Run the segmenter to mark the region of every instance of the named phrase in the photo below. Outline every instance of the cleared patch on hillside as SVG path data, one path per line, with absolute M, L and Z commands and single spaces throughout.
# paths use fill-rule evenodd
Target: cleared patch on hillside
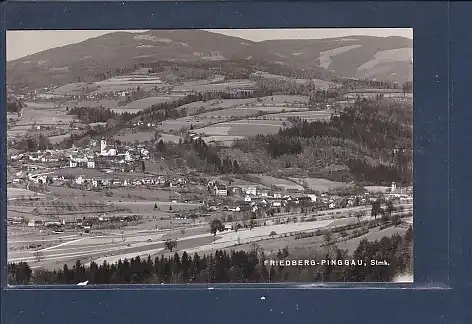
M 347 45 L 349 46 L 344 46 L 336 48 L 326 51 L 320 53 L 319 62 L 320 60 L 320 66 L 328 69 L 330 66 L 332 61 L 332 57 L 334 57 L 344 53 L 352 49 L 362 46 L 363 45 Z

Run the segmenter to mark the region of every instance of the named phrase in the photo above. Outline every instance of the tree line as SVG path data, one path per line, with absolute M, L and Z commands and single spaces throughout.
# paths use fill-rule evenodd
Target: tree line
M 8 268 L 8 282 L 12 285 L 45 284 L 75 284 L 88 280 L 90 284 L 113 284 L 206 283 L 258 283 L 281 282 L 390 282 L 399 274 L 412 273 L 412 245 L 413 237 L 411 226 L 403 236 L 396 234 L 391 237 L 385 237 L 380 240 L 371 242 L 366 239 L 362 240 L 356 250 L 351 254 L 332 245 L 325 252 L 318 254 L 318 258 L 334 260 L 347 260 L 352 259 L 365 261 L 365 265 L 337 265 L 329 264 L 310 266 L 293 266 L 287 267 L 270 264 L 268 260 L 283 260 L 309 258 L 313 256 L 291 255 L 288 249 L 281 250 L 269 258 L 263 250 L 255 243 L 249 251 L 231 251 L 217 250 L 213 253 L 201 255 L 197 253 L 191 256 L 185 252 L 163 255 L 154 259 L 136 257 L 129 260 L 120 260 L 114 264 L 104 263 L 100 265 L 93 262 L 88 266 L 83 265 L 78 259 L 72 267 L 64 265 L 62 269 L 52 271 L 41 269 L 32 270 L 28 263 L 9 263 Z M 371 266 L 371 260 L 387 261 L 389 266 Z
M 177 144 L 165 143 L 161 140 L 157 141 L 151 151 L 156 157 L 165 157 L 170 159 L 172 157 L 175 162 L 177 156 L 178 157 L 185 160 L 185 163 L 188 167 L 200 169 L 204 172 L 224 174 L 229 173 L 244 173 L 245 171 L 239 164 L 236 159 L 232 159 L 228 156 L 222 157 L 218 147 L 209 145 L 201 138 L 193 139 L 187 136 Z
M 85 123 L 107 122 L 110 119 L 116 118 L 120 115 L 110 109 L 106 109 L 101 107 L 74 107 L 68 110 L 67 115 L 75 115 L 80 120 Z
M 10 141 L 8 147 L 12 148 L 17 149 L 23 152 L 32 152 L 36 151 L 41 150 L 41 151 L 49 149 L 53 149 L 53 146 L 48 137 L 42 134 L 34 136 L 30 135 L 23 137 Z
M 10 98 L 7 102 L 7 112 L 10 113 L 19 113 L 24 106 L 24 105 L 21 101 L 17 100 L 10 100 Z

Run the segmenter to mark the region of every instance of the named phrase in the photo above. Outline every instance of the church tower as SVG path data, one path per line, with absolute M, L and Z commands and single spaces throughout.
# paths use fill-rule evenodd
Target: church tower
M 107 150 L 106 149 L 107 144 L 105 139 L 102 139 L 100 143 L 100 152 L 103 153 Z

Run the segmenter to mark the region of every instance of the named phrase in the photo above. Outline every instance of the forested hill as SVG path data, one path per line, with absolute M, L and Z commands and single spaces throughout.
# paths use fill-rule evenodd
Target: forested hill
M 318 176 L 340 181 L 359 181 L 367 184 L 386 185 L 393 181 L 406 185 L 410 185 L 412 181 L 412 105 L 383 99 L 377 100 L 368 100 L 362 99 L 355 102 L 352 106 L 345 109 L 338 115 L 333 115 L 328 122 L 317 121 L 313 122 L 297 119 L 291 119 L 292 126 L 281 130 L 275 135 L 261 135 L 251 139 L 237 141 L 232 149 L 228 149 L 225 153 L 238 161 L 241 167 L 252 172 L 268 172 L 272 170 L 288 168 L 296 168 L 305 170 L 313 176 Z

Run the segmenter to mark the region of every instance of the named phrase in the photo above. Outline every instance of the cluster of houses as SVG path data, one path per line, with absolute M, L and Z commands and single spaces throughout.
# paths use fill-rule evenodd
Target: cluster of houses
M 10 156 L 11 161 L 27 161 L 44 163 L 53 162 L 69 162 L 63 166 L 74 167 L 78 167 L 95 168 L 95 160 L 98 158 L 107 158 L 107 161 L 123 163 L 133 161 L 139 159 L 149 159 L 149 151 L 142 145 L 138 145 L 136 148 L 127 146 L 122 148 L 118 148 L 114 145 L 109 145 L 105 139 L 101 139 L 99 150 L 96 149 L 98 142 L 92 139 L 88 147 L 81 149 L 74 147 L 69 149 L 41 150 L 34 152 L 21 153 L 19 154 Z
M 187 182 L 185 179 L 177 177 L 169 178 L 162 176 L 147 177 L 130 179 L 124 178 L 106 178 L 92 177 L 88 178 L 82 175 L 72 179 L 75 184 L 80 186 L 84 186 L 90 188 L 102 188 L 123 187 L 127 187 L 150 186 L 177 187 L 183 187 Z M 60 177 L 55 180 L 66 181 L 65 177 Z
M 12 155 L 10 158 L 13 163 L 20 162 L 22 170 L 31 171 L 40 169 L 44 169 L 44 175 L 32 174 L 21 171 L 17 173 L 17 177 L 11 181 L 14 183 L 19 183 L 23 180 L 29 180 L 38 183 L 47 183 L 46 174 L 53 174 L 54 172 L 47 172 L 49 166 L 49 170 L 54 169 L 78 168 L 89 169 L 96 169 L 98 166 L 105 167 L 109 170 L 128 172 L 134 170 L 135 162 L 149 159 L 149 152 L 144 146 L 140 145 L 136 147 L 124 147 L 124 149 L 119 149 L 113 145 L 108 145 L 105 139 L 100 140 L 100 146 L 97 151 L 97 141 L 91 140 L 90 145 L 85 148 L 80 148 L 74 147 L 70 149 L 58 150 L 46 150 Z M 87 180 L 91 183 L 99 183 L 92 181 L 95 179 L 85 179 L 79 176 L 76 180 L 78 185 Z M 33 161 L 36 164 L 26 164 Z M 65 180 L 57 178 L 56 180 Z M 123 185 L 127 185 L 125 181 Z
M 366 205 L 370 204 L 383 196 L 384 200 L 398 200 L 402 203 L 413 203 L 413 193 L 411 187 L 403 188 L 398 188 L 394 182 L 385 194 L 371 194 L 366 192 L 362 195 L 343 197 L 336 195 L 332 195 L 325 193 L 319 194 L 307 193 L 287 194 L 259 188 L 255 186 L 235 186 L 231 188 L 216 181 L 210 181 L 207 186 L 208 191 L 215 197 L 236 196 L 242 197 L 240 200 L 234 200 L 234 206 L 223 206 L 220 210 L 227 211 L 245 211 L 250 210 L 254 212 L 261 208 L 276 208 L 285 207 L 290 204 L 305 206 L 317 206 L 332 209 Z M 221 208 L 214 206 L 208 206 L 210 211 L 215 211 Z

